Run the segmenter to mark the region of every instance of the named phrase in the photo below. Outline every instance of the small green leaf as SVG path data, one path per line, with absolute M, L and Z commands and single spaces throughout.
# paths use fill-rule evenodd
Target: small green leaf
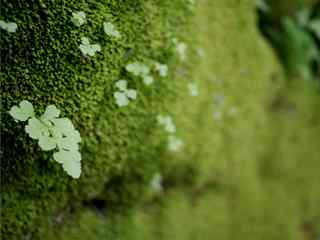
M 61 150 L 53 154 L 54 158 L 57 162 L 62 164 L 63 168 L 67 173 L 69 175 L 74 178 L 79 178 L 81 174 L 81 156 L 79 152 L 77 151 L 71 151 Z
M 157 118 L 157 119 L 159 123 L 159 124 L 163 126 L 166 132 L 167 131 L 169 133 L 174 133 L 176 130 L 176 128 L 171 117 L 169 116 L 165 116 L 159 115 Z
M 81 141 L 81 137 L 79 131 L 78 131 L 74 129 L 74 131 L 71 131 L 66 134 L 68 135 L 66 135 L 69 140 L 76 143 L 80 143 Z
M 127 81 L 125 80 L 120 80 L 116 82 L 115 86 L 121 91 L 126 91 L 127 89 Z
M 82 37 L 81 40 L 82 44 L 87 45 L 91 44 L 90 43 L 88 38 L 86 37 Z
M 89 39 L 85 37 L 82 37 L 81 39 L 82 43 L 80 44 L 79 48 L 83 54 L 84 55 L 94 56 L 96 53 L 97 52 L 101 51 L 101 48 L 99 44 L 90 44 Z
M 167 76 L 168 68 L 166 64 L 155 63 L 155 69 L 160 73 L 158 74 L 162 77 L 166 77 Z
M 25 128 L 26 132 L 28 133 L 31 138 L 36 139 L 40 139 L 41 136 L 48 136 L 50 135 L 48 127 L 41 122 L 41 121 L 34 117 L 28 120 L 28 124 Z
M 52 119 L 52 124 L 53 122 L 54 126 L 55 129 L 63 134 L 63 136 L 66 136 L 73 135 L 75 130 L 74 126 L 70 119 L 66 118 L 55 118 L 57 119 Z
M 47 106 L 45 111 L 43 115 L 42 114 L 42 119 L 47 120 L 51 120 L 55 118 L 58 118 L 60 114 L 60 110 L 58 109 L 53 105 L 48 105 L 50 106 Z
M 19 106 L 20 107 L 14 106 L 10 109 L 9 114 L 17 121 L 25 121 L 34 116 L 34 110 L 33 105 L 29 102 L 25 100 L 24 100 L 20 102 Z
M 40 136 L 38 144 L 39 144 L 40 148 L 44 151 L 49 151 L 55 149 L 57 145 L 56 143 L 56 139 L 52 137 L 43 135 L 41 136 Z
M 130 89 L 126 91 L 126 93 L 127 97 L 133 100 L 135 100 L 137 96 L 137 94 L 136 90 Z
M 103 22 L 104 31 L 107 35 L 118 39 L 121 38 L 121 34 L 120 33 L 111 22 L 105 22 L 104 24 Z
M 79 146 L 78 141 L 76 141 L 73 139 L 69 137 L 64 137 L 57 139 L 57 143 L 60 150 L 77 150 L 75 151 L 79 150 Z
M 0 20 L 0 28 L 1 28 L 11 33 L 16 32 L 17 28 L 18 27 L 16 23 L 12 22 L 6 22 L 2 20 Z
M 114 95 L 114 97 L 116 101 L 116 103 L 119 107 L 126 106 L 129 104 L 129 100 L 125 92 L 115 92 Z
M 135 62 L 131 63 L 126 66 L 126 70 L 136 76 L 140 76 L 142 77 L 149 74 L 150 70 L 151 69 L 147 66 L 139 62 Z
M 149 75 L 145 75 L 144 77 L 143 75 L 143 80 L 144 84 L 149 85 L 150 85 L 154 82 L 154 78 L 153 77 Z
M 73 12 L 72 14 L 72 18 L 71 20 L 75 26 L 79 27 L 84 24 L 86 20 L 86 16 L 84 12 L 83 11 L 79 11 L 77 12 Z

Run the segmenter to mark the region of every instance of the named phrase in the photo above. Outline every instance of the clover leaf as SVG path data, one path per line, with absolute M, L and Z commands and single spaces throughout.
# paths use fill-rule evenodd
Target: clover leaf
M 9 113 L 15 120 L 16 121 L 25 121 L 34 116 L 34 110 L 33 105 L 29 102 L 25 100 L 21 102 L 20 102 L 19 106 L 14 106 L 10 109 Z
M 29 135 L 31 138 L 35 139 L 39 139 L 43 136 L 48 136 L 50 135 L 48 126 L 46 125 L 40 120 L 35 117 L 32 118 L 28 120 L 28 125 L 25 126 L 25 130 Z
M 130 100 L 135 100 L 137 96 L 137 94 L 136 90 L 132 89 L 127 89 L 127 81 L 125 80 L 118 80 L 115 85 L 119 90 L 114 93 L 114 97 L 116 101 L 116 103 L 119 107 L 126 106 L 129 104 Z
M 121 34 L 120 33 L 111 22 L 104 22 L 103 25 L 104 31 L 108 36 L 113 37 L 118 39 L 121 38 Z
M 129 104 L 129 100 L 125 93 L 123 92 L 115 92 L 114 95 L 114 97 L 116 101 L 116 103 L 119 107 L 126 106 Z
M 148 75 L 141 77 L 143 78 L 143 82 L 147 85 L 149 85 L 153 83 L 154 82 L 154 78 L 152 76 Z
M 50 105 L 46 107 L 46 109 L 44 113 L 41 117 L 42 119 L 49 120 L 49 121 L 54 119 L 58 117 L 59 117 L 60 113 L 60 110 L 58 109 L 53 105 Z
M 71 20 L 75 26 L 79 27 L 84 24 L 86 20 L 86 16 L 84 12 L 83 11 L 79 11 L 77 12 L 73 12 L 72 14 L 72 18 Z
M 166 116 L 158 115 L 157 119 L 158 123 L 164 127 L 165 131 L 167 131 L 169 133 L 174 133 L 176 130 L 176 128 L 171 117 L 170 116 Z
M 116 85 L 117 88 L 121 91 L 126 91 L 127 89 L 127 81 L 125 80 L 121 80 L 117 81 L 115 85 Z
M 56 139 L 54 137 L 50 136 L 43 135 L 39 137 L 39 139 L 38 143 L 40 147 L 43 151 L 49 151 L 55 149 L 57 145 L 56 143 Z
M 101 50 L 101 48 L 99 44 L 90 44 L 89 39 L 85 37 L 82 37 L 81 39 L 81 43 L 79 47 L 79 48 L 83 54 L 83 55 L 88 56 L 86 55 L 93 56 L 97 53 L 96 52 L 102 51 Z
M 130 63 L 126 66 L 126 70 L 136 76 L 144 76 L 149 74 L 150 70 L 150 68 L 146 65 L 139 62 L 132 62 L 134 63 Z
M 35 116 L 33 107 L 31 103 L 26 101 L 21 101 L 19 107 L 14 105 L 8 113 L 17 121 L 24 121 L 28 120 L 28 124 L 25 126 L 25 130 L 32 139 L 36 139 L 40 148 L 44 151 L 57 150 L 53 155 L 54 159 L 61 164 L 64 170 L 73 178 L 78 178 L 81 173 L 81 155 L 79 151 L 79 144 L 81 141 L 80 133 L 76 130 L 70 119 L 66 118 L 59 118 L 60 110 L 53 105 L 47 106 L 44 113 L 39 117 Z
M 16 23 L 12 22 L 6 22 L 2 20 L 0 20 L 0 28 L 1 28 L 11 33 L 16 32 L 17 28 L 18 27 Z
M 153 83 L 154 81 L 153 77 L 150 74 L 150 68 L 146 65 L 139 62 L 135 62 L 131 63 L 126 66 L 126 70 L 131 73 L 135 76 L 138 76 L 142 78 L 144 83 L 147 85 L 149 85 Z
M 160 73 L 158 74 L 162 77 L 166 77 L 167 76 L 168 68 L 166 64 L 161 64 L 156 62 L 155 65 L 155 69 Z

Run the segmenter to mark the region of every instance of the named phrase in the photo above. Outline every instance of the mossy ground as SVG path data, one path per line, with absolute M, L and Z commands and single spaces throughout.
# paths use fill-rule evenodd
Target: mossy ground
M 286 80 L 276 59 L 256 28 L 256 17 L 254 13 L 254 0 L 224 0 L 218 1 L 200 0 L 194 10 L 186 1 L 111 1 L 63 2 L 63 10 L 54 6 L 54 1 L 45 1 L 27 14 L 20 3 L 2 14 L 16 16 L 14 20 L 24 28 L 18 37 L 2 38 L 12 55 L 3 58 L 6 65 L 2 66 L 2 90 L 2 142 L 3 154 L 1 170 L 2 186 L 2 211 L 1 228 L 4 239 L 75 239 L 121 239 L 125 240 L 158 239 L 192 240 L 203 239 L 279 239 L 316 240 L 320 234 L 320 178 L 319 174 L 320 160 L 319 140 L 320 136 L 320 97 L 310 84 L 297 79 Z M 83 137 L 83 175 L 79 181 L 70 180 L 26 135 L 21 127 L 3 112 L 22 99 L 28 99 L 41 109 L 50 103 L 56 104 L 79 128 Z M 115 80 L 127 76 L 122 67 L 132 59 L 148 60 L 155 59 L 169 64 L 169 79 L 158 80 L 154 88 L 145 88 L 138 79 L 131 79 L 130 84 L 138 89 L 138 101 L 123 110 L 116 107 L 112 98 Z M 93 19 L 86 31 L 97 41 L 105 41 L 98 28 L 106 17 L 114 19 L 126 38 L 118 42 L 105 42 L 105 52 L 92 59 L 83 59 L 77 49 L 78 33 L 68 20 L 72 10 L 89 9 Z M 166 149 L 166 136 L 156 124 L 156 115 L 167 112 L 172 115 L 177 127 L 177 134 L 184 142 L 184 148 L 179 153 L 169 153 Z M 178 61 L 168 43 L 173 35 L 188 43 L 188 61 L 183 63 Z M 163 174 L 163 193 L 154 195 L 149 192 L 149 182 L 155 172 Z M 31 54 L 44 54 L 24 59 L 29 54 L 17 49 L 27 49 L 25 37 L 44 39 L 45 47 L 39 44 Z M 191 97 L 187 88 L 188 82 L 195 82 L 199 88 L 199 96 Z M 33 22 L 48 19 L 49 26 L 44 29 Z M 50 36 L 57 28 L 62 32 L 54 40 Z M 26 24 L 19 22 L 19 15 L 29 19 Z M 216 96 L 223 97 L 223 103 L 217 103 Z M 57 11 L 47 15 L 45 8 Z M 205 51 L 199 55 L 199 46 Z

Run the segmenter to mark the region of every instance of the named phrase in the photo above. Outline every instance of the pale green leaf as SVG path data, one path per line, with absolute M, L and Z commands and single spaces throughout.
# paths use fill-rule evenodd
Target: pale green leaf
M 145 75 L 144 77 L 143 75 L 143 80 L 144 84 L 149 85 L 150 85 L 154 82 L 154 78 L 153 77 L 149 75 Z
M 134 63 L 131 63 L 126 66 L 126 70 L 134 75 L 139 76 L 141 71 L 140 68 L 140 63 L 136 62 L 132 62 Z
M 126 94 L 128 98 L 135 100 L 137 96 L 137 94 L 136 90 L 130 89 L 126 91 Z
M 16 32 L 17 28 L 18 27 L 16 23 L 12 22 L 6 22 L 2 20 L 0 20 L 0 28 L 1 28 L 7 31 L 12 33 L 15 32 Z
M 166 77 L 167 76 L 168 68 L 166 64 L 155 63 L 155 69 L 160 73 L 158 74 L 162 77 Z
M 108 36 L 116 38 L 121 38 L 121 34 L 120 33 L 111 22 L 106 22 L 103 24 L 104 30 L 104 31 Z
M 115 86 L 121 91 L 126 91 L 127 89 L 127 81 L 125 80 L 120 80 L 116 82 Z
M 167 131 L 169 133 L 174 133 L 176 130 L 176 128 L 171 117 L 169 116 L 165 116 L 159 115 L 157 118 L 157 119 L 159 123 L 159 124 L 163 126 L 166 132 Z
M 68 134 L 66 135 L 70 142 L 71 141 L 76 143 L 80 143 L 81 141 L 81 137 L 79 131 L 75 130 L 73 131 L 68 132 Z
M 134 62 L 132 63 L 131 63 L 126 66 L 126 70 L 136 76 L 140 76 L 142 77 L 149 74 L 150 70 L 150 68 L 144 64 L 143 64 L 139 62 Z
M 34 110 L 33 105 L 29 102 L 25 100 L 24 100 L 20 102 L 19 107 L 15 106 L 14 106 L 10 109 L 9 114 L 17 121 L 25 121 L 32 117 L 34 117 Z
M 55 118 L 58 118 L 60 114 L 60 110 L 58 109 L 53 105 L 48 105 L 50 106 L 47 106 L 45 111 L 43 115 L 42 114 L 42 119 L 47 120 L 51 120 Z
M 67 173 L 69 175 L 74 178 L 79 178 L 81 173 L 81 156 L 79 152 L 77 151 L 71 151 L 61 150 L 59 151 L 54 153 L 53 157 L 57 162 L 62 164 L 63 168 Z
M 82 43 L 80 44 L 79 48 L 83 54 L 84 55 L 94 56 L 96 53 L 97 52 L 101 51 L 101 48 L 99 44 L 90 44 L 89 39 L 85 37 L 82 37 L 81 39 Z
M 28 125 L 26 125 L 25 129 L 27 133 L 28 133 L 30 137 L 34 139 L 38 139 L 42 136 L 48 136 L 50 135 L 48 127 L 39 120 L 37 118 L 33 117 L 28 120 Z
M 49 136 L 44 135 L 40 136 L 38 144 L 39 144 L 40 148 L 44 151 L 49 151 L 55 149 L 57 145 L 56 143 L 56 139 L 50 136 Z
M 75 151 L 79 150 L 79 146 L 78 141 L 76 141 L 73 139 L 69 137 L 61 137 L 63 138 L 58 138 L 57 140 L 57 144 L 60 150 L 64 149 L 65 150 L 77 150 Z
M 86 37 L 81 37 L 81 40 L 82 44 L 87 45 L 91 44 L 90 43 L 88 38 Z
M 86 16 L 84 12 L 83 11 L 79 11 L 77 12 L 73 12 L 72 15 L 72 19 L 71 19 L 74 25 L 78 26 L 79 27 L 84 24 L 86 20 Z
M 116 103 L 119 107 L 126 106 L 129 104 L 129 100 L 126 94 L 127 93 L 121 92 L 115 92 L 114 95 L 114 97 L 116 101 Z
M 55 118 L 57 119 L 52 119 L 52 124 L 53 122 L 54 126 L 55 129 L 63 134 L 63 136 L 68 136 L 74 134 L 75 129 L 73 124 L 70 119 L 66 118 Z
M 7 31 L 12 33 L 15 32 L 16 32 L 17 28 L 17 24 L 13 22 L 9 22 L 7 25 Z

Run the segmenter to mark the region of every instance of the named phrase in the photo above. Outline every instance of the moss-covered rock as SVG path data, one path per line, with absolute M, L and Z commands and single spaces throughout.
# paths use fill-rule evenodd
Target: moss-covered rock
M 308 239 L 313 240 L 319 236 L 319 155 L 318 149 L 320 132 L 319 95 L 309 84 L 299 80 L 286 81 L 275 57 L 256 29 L 255 1 L 221 0 L 217 1 L 199 0 L 196 9 L 190 1 L 177 0 L 123 1 L 106 1 L 66 2 L 57 6 L 55 1 L 42 1 L 27 8 L 21 3 L 8 4 L 3 14 L 5 19 L 17 22 L 21 28 L 14 34 L 1 33 L 1 48 L 9 54 L 3 56 L 2 87 L 2 160 L 1 173 L 2 223 L 1 228 L 3 239 L 123 239 L 127 240 L 156 239 L 240 239 Z M 80 180 L 71 180 L 50 157 L 39 150 L 36 143 L 28 138 L 21 126 L 13 121 L 6 111 L 23 99 L 29 100 L 41 111 L 49 104 L 55 104 L 72 120 L 80 131 L 83 139 L 81 146 L 83 170 Z M 132 60 L 147 62 L 154 60 L 169 64 L 169 77 L 165 79 L 157 78 L 154 85 L 147 87 L 139 79 L 133 78 L 123 69 Z M 138 90 L 138 100 L 125 108 L 118 108 L 113 100 L 114 82 L 122 77 L 128 79 L 130 85 Z M 183 140 L 183 148 L 177 152 L 168 151 L 166 134 L 156 120 L 158 113 L 169 113 L 177 126 L 176 136 Z M 91 58 L 83 57 L 78 48 L 80 36 L 86 36 L 102 45 L 102 52 Z M 101 27 L 104 20 L 112 20 L 125 37 L 118 41 L 111 40 L 104 35 Z M 171 43 L 174 36 L 188 43 L 188 57 L 186 62 L 179 62 Z M 79 29 L 71 24 L 71 11 L 82 10 L 87 13 L 88 23 Z M 149 185 L 155 173 L 161 173 L 163 190 L 155 194 Z M 199 90 L 199 96 L 191 97 L 187 83 L 196 83 Z M 46 65 L 38 65 L 37 61 L 48 61 Z M 38 22 L 50 22 L 46 28 Z M 24 41 L 27 36 L 33 41 Z
M 128 196 L 139 196 L 144 182 L 149 179 L 157 167 L 162 150 L 164 134 L 156 130 L 156 116 L 162 111 L 166 111 L 164 103 L 174 99 L 175 88 L 170 80 L 174 75 L 173 67 L 176 61 L 172 38 L 179 38 L 191 14 L 190 6 L 184 0 L 170 1 L 146 1 L 134 0 L 122 1 L 106 0 L 96 1 L 3 1 L 1 5 L 1 19 L 17 23 L 18 27 L 17 32 L 11 33 L 1 30 L 1 85 L 2 89 L 1 108 L 1 146 L 2 155 L 1 159 L 2 235 L 5 239 L 20 239 L 24 234 L 35 240 L 39 227 L 48 224 L 47 217 L 57 214 L 58 210 L 71 203 L 76 205 L 99 194 L 111 179 L 126 179 L 128 182 L 122 190 L 128 189 Z M 52 153 L 41 152 L 35 141 L 29 138 L 25 132 L 23 125 L 14 121 L 7 111 L 22 100 L 30 100 L 38 113 L 43 112 L 47 105 L 53 104 L 61 110 L 63 116 L 70 118 L 81 133 L 82 173 L 80 180 L 72 180 L 52 158 Z M 125 65 L 133 61 L 139 61 L 150 64 L 154 61 L 169 64 L 172 69 L 167 79 L 158 78 L 153 86 L 145 86 L 140 79 L 130 76 L 125 70 Z M 137 89 L 138 99 L 126 108 L 119 108 L 114 102 L 115 81 L 126 78 L 130 87 Z M 88 37 L 92 42 L 101 44 L 102 51 L 92 57 L 85 57 L 79 49 L 82 37 Z M 122 34 L 122 38 L 118 40 L 108 37 L 103 30 L 104 21 L 112 21 Z M 85 11 L 87 22 L 78 28 L 70 20 L 74 11 Z M 117 181 L 113 181 L 116 188 L 120 188 Z

